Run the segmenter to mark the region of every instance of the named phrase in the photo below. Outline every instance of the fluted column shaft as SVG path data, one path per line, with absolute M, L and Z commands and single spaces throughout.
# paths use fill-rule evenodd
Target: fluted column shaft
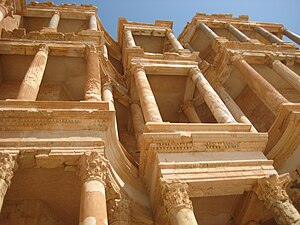
M 297 34 L 292 32 L 286 28 L 283 28 L 283 34 L 292 40 L 299 45 L 300 45 L 300 36 Z
M 300 92 L 300 76 L 297 74 L 295 72 L 278 60 L 274 60 L 270 65 L 273 70 L 282 78 L 286 81 L 299 92 Z
M 259 26 L 256 26 L 255 30 L 264 37 L 272 43 L 283 43 L 283 41 L 275 35 L 263 28 Z
M 196 86 L 198 90 L 203 96 L 204 100 L 212 113 L 216 119 L 219 123 L 236 123 L 235 119 L 233 117 L 223 102 L 205 78 L 198 67 L 197 67 L 190 69 L 190 74 L 192 79 L 195 83 Z
M 51 28 L 57 30 L 58 25 L 60 20 L 60 16 L 59 12 L 55 12 L 52 16 L 50 21 L 49 24 L 49 28 Z
M 289 181 L 282 180 L 281 178 L 286 179 L 284 175 L 280 177 L 276 175 L 272 175 L 267 178 L 261 178 L 258 182 L 257 186 L 254 190 L 258 197 L 271 212 L 275 220 L 278 225 L 296 225 L 300 224 L 300 217 L 299 213 L 291 203 L 290 204 L 289 198 L 285 190 L 285 188 Z
M 0 153 L 0 211 L 1 211 L 3 204 L 4 199 L 7 191 L 11 183 L 11 182 L 13 175 L 13 170 L 15 166 L 16 162 L 15 161 L 11 155 L 7 153 Z
M 98 58 L 98 54 L 97 50 L 94 45 L 91 45 L 86 47 L 86 72 L 85 89 L 85 93 L 84 100 L 89 101 L 101 101 L 101 84 L 100 71 L 100 67 Z
M 89 29 L 92 30 L 97 31 L 98 30 L 97 23 L 96 15 L 94 14 L 90 16 L 89 23 Z
M 201 120 L 200 120 L 196 111 L 194 107 L 191 102 L 187 102 L 182 105 L 182 110 L 186 116 L 189 122 L 194 123 L 201 123 Z
M 207 36 L 210 40 L 213 40 L 217 38 L 218 36 L 215 32 L 210 29 L 206 24 L 201 22 L 198 26 Z
M 139 98 L 143 112 L 145 122 L 162 122 L 162 118 L 159 111 L 156 101 L 149 83 L 145 72 L 143 68 L 143 67 L 138 66 L 135 70 L 134 75 L 135 82 L 136 84 L 136 88 Z
M 254 127 L 249 119 L 247 118 L 239 107 L 231 97 L 226 91 L 224 87 L 220 84 L 217 84 L 215 88 L 216 91 L 231 113 L 238 122 L 246 124 L 251 125 L 251 132 L 257 132 L 257 131 Z
M 171 223 L 171 225 L 196 225 L 198 224 L 195 217 L 193 210 L 192 203 L 189 197 L 187 190 L 188 186 L 184 183 L 168 183 L 164 182 L 163 184 L 162 182 L 162 195 L 163 201 Z
M 284 103 L 288 103 L 288 101 L 269 83 L 257 72 L 240 56 L 236 55 L 232 57 L 232 62 L 235 67 L 239 70 L 242 76 L 243 76 L 250 87 L 256 94 L 265 104 L 275 115 L 278 113 L 280 105 Z
M 125 29 L 125 35 L 126 47 L 136 47 L 136 46 L 131 30 L 127 29 Z
M 82 184 L 81 196 L 80 205 L 80 225 L 108 225 L 107 213 L 105 191 L 105 187 L 108 171 L 108 162 L 101 153 L 94 151 L 96 152 L 86 153 L 80 158 L 79 167 L 79 174 Z
M 177 39 L 172 32 L 173 31 L 168 30 L 166 34 L 171 43 L 174 48 L 176 52 L 181 49 L 184 49 L 180 43 Z
M 141 139 L 144 129 L 144 120 L 142 111 L 139 105 L 135 103 L 132 103 L 131 106 L 131 110 L 133 125 L 134 130 L 139 150 L 141 149 L 141 143 L 142 145 Z
M 48 57 L 48 47 L 44 45 L 40 45 L 38 50 L 28 70 L 27 71 L 20 87 L 17 99 L 22 100 L 29 100 L 33 101 L 36 100 L 39 90 L 46 66 Z
M 244 42 L 249 42 L 250 40 L 250 38 L 248 37 L 243 33 L 231 24 L 229 22 L 227 25 L 227 28 L 239 41 Z

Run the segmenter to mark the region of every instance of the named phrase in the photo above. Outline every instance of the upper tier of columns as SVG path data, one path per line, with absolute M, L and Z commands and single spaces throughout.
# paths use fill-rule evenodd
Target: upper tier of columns
M 28 70 L 27 71 L 20 87 L 17 99 L 22 100 L 29 100 L 33 101 L 36 100 L 39 90 L 46 66 L 48 58 L 48 47 L 45 45 L 40 45 L 38 50 L 34 57 L 34 58 Z
M 125 42 L 125 46 L 130 48 L 131 47 L 136 47 L 136 46 L 132 33 L 133 32 L 129 29 L 125 29 L 124 34 Z
M 219 123 L 236 123 L 235 119 L 233 117 L 223 102 L 205 78 L 198 67 L 194 67 L 190 69 L 190 75 L 196 86 L 201 95 L 203 95 L 204 100 L 212 113 L 216 119 Z
M 97 31 L 98 29 L 96 15 L 94 14 L 90 16 L 89 23 L 89 29 L 92 30 Z
M 233 24 L 228 23 L 227 26 L 227 28 L 239 41 L 244 42 L 250 42 L 248 41 L 252 40 L 243 33 L 232 25 Z
M 49 28 L 55 30 L 53 31 L 57 31 L 57 30 L 59 23 L 60 19 L 60 15 L 59 12 L 55 12 L 52 16 L 51 18 L 48 26 Z
M 256 25 L 255 30 L 265 38 L 271 42 L 271 43 L 275 43 L 279 44 L 284 42 L 283 41 L 275 35 L 268 31 L 262 27 L 258 26 L 257 27 Z
M 171 43 L 176 52 L 181 49 L 184 49 L 181 44 L 174 35 L 172 31 L 171 30 L 167 30 L 166 35 Z
M 13 1 L 9 0 L 1 0 L 0 3 L 0 22 L 6 17 L 10 14 L 12 14 L 14 5 L 13 6 Z
M 237 54 L 233 56 L 232 57 L 232 62 L 235 67 L 239 70 L 241 75 L 242 75 L 249 86 L 264 103 L 275 115 L 278 113 L 280 106 L 284 103 L 288 103 L 288 100 L 287 100 L 269 83 L 255 70 L 244 60 L 242 56 L 241 56 Z
M 284 35 L 291 39 L 292 40 L 299 45 L 300 45 L 300 36 L 284 27 L 282 29 Z

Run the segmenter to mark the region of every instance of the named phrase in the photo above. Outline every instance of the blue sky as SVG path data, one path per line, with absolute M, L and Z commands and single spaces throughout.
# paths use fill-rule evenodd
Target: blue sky
M 267 22 L 282 23 L 289 29 L 296 33 L 300 34 L 300 11 L 299 13 L 300 0 L 84 0 L 54 0 L 55 4 L 66 3 L 74 3 L 78 4 L 87 3 L 92 4 L 98 7 L 99 15 L 108 32 L 116 39 L 117 29 L 118 17 L 124 17 L 128 20 L 133 21 L 152 23 L 157 19 L 166 20 L 170 20 L 174 22 L 173 28 L 176 35 L 178 36 L 188 21 L 191 21 L 192 17 L 198 12 L 210 14 L 215 13 L 229 13 L 238 16 L 242 14 L 249 15 L 251 21 L 262 21 Z

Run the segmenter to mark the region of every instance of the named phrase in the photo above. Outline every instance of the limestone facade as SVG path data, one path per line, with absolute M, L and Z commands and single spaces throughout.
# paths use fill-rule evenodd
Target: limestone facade
M 2 0 L 0 4 L 0 148 L 0 225 L 32 225 L 36 224 L 55 225 L 144 225 L 148 224 L 167 225 L 299 225 L 300 173 L 300 65 L 299 36 L 280 24 L 249 21 L 248 16 L 242 15 L 236 18 L 228 14 L 209 15 L 197 13 L 182 31 L 178 38 L 172 32 L 172 22 L 159 20 L 152 24 L 127 21 L 124 17 L 119 19 L 117 40 L 113 39 L 106 31 L 98 16 L 98 8 L 88 4 L 81 5 L 67 4 L 56 5 L 50 2 L 34 2 Z M 284 41 L 283 36 L 289 37 L 293 43 Z

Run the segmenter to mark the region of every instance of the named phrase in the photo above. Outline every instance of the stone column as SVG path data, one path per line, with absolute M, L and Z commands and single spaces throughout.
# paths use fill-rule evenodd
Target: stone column
M 288 103 L 288 101 L 269 83 L 255 70 L 239 55 L 234 55 L 232 58 L 232 62 L 233 64 L 240 72 L 249 86 L 264 103 L 275 115 L 278 113 L 280 105 L 284 103 Z
M 132 103 L 131 106 L 131 110 L 133 125 L 134 130 L 136 139 L 137 141 L 138 149 L 141 150 L 141 148 L 142 140 L 141 142 L 142 135 L 144 131 L 144 122 L 143 113 L 140 107 L 137 103 Z
M 13 175 L 13 171 L 15 167 L 16 162 L 10 154 L 1 152 L 0 155 L 0 211 L 1 211 L 3 204 L 4 199 L 7 191 L 11 183 L 11 182 Z
M 126 47 L 132 48 L 130 47 L 136 47 L 136 46 L 132 33 L 130 29 L 125 29 L 125 33 L 124 36 L 125 34 Z
M 271 43 L 275 43 L 279 44 L 284 42 L 283 41 L 275 35 L 263 28 L 259 26 L 257 26 L 255 27 L 255 31 L 256 31 L 260 34 L 265 38 L 271 42 Z
M 135 69 L 134 76 L 135 81 L 136 85 L 137 94 L 138 94 L 141 105 L 143 112 L 145 122 L 163 122 L 156 101 L 149 83 L 145 72 L 143 67 L 138 65 Z
M 289 180 L 288 176 L 284 175 L 279 176 L 275 175 L 271 175 L 271 176 L 267 178 L 265 177 L 258 180 L 258 183 L 254 190 L 258 197 L 271 212 L 275 220 L 278 225 L 296 225 L 300 224 L 300 216 L 298 212 L 292 204 L 290 203 L 289 198 L 285 190 Z
M 205 23 L 201 22 L 198 26 L 207 36 L 211 41 L 212 39 L 212 41 L 218 37 L 218 35 L 208 27 Z
M 92 30 L 97 31 L 98 30 L 97 23 L 96 15 L 94 14 L 90 16 L 89 21 L 89 29 Z
M 181 108 L 182 108 L 182 110 L 186 116 L 189 122 L 194 123 L 201 123 L 201 120 L 200 120 L 196 111 L 193 105 L 190 101 L 189 101 L 183 104 Z
M 55 12 L 52 16 L 50 22 L 49 21 L 49 26 L 48 26 L 49 28 L 54 30 L 57 31 L 57 28 L 60 20 L 60 16 L 59 12 Z
M 99 64 L 98 53 L 96 47 L 93 45 L 87 45 L 86 48 L 86 70 L 85 89 L 85 93 L 84 100 L 89 101 L 101 101 L 101 87 L 100 68 Z
M 113 93 L 113 88 L 111 83 L 110 81 L 103 84 L 102 92 L 103 100 L 104 101 L 110 102 L 109 103 L 109 109 L 111 110 L 115 110 L 114 104 Z
M 108 212 L 109 224 L 112 225 L 130 225 L 130 221 L 131 209 L 130 202 L 128 199 L 124 198 L 119 198 L 121 199 L 110 199 L 108 202 Z
M 219 123 L 236 123 L 235 119 L 233 117 L 225 105 L 206 79 L 205 78 L 198 67 L 194 67 L 190 69 L 190 75 L 196 86 L 198 90 L 203 96 L 204 100 L 212 113 L 216 119 Z
M 92 152 L 86 153 L 80 158 L 79 165 L 79 175 L 82 183 L 82 187 L 80 205 L 80 225 L 108 225 L 106 204 L 105 189 L 106 181 L 108 174 L 108 162 L 100 152 L 94 151 Z
M 291 39 L 292 40 L 299 45 L 300 45 L 300 36 L 294 33 L 287 29 L 288 28 L 283 27 L 282 30 L 284 35 Z
M 27 71 L 20 87 L 17 99 L 22 100 L 28 100 L 35 101 L 37 97 L 42 79 L 43 77 L 47 62 L 48 57 L 48 53 L 49 51 L 47 46 L 43 44 L 41 45 L 40 45 L 38 50 L 28 70 Z
M 196 225 L 198 224 L 195 217 L 193 210 L 192 203 L 190 199 L 187 191 L 188 185 L 185 183 L 176 182 L 172 183 L 163 182 L 162 185 L 162 195 L 163 201 L 171 223 L 171 225 Z
M 216 91 L 231 113 L 238 122 L 246 124 L 251 125 L 251 132 L 257 132 L 257 131 L 254 127 L 249 119 L 247 118 L 239 107 L 231 97 L 226 91 L 224 87 L 220 84 L 217 84 L 215 88 Z
M 282 78 L 286 81 L 299 92 L 300 92 L 300 76 L 297 74 L 295 72 L 285 65 L 279 60 L 273 60 L 271 56 L 269 59 L 270 62 L 266 64 L 271 68 Z
M 229 22 L 227 25 L 227 28 L 239 41 L 244 42 L 250 42 L 250 38 L 248 37 L 243 33 L 231 24 Z
M 174 35 L 172 31 L 171 30 L 167 30 L 166 35 L 171 43 L 175 50 L 175 52 L 176 52 L 181 49 L 184 49 L 180 43 Z

